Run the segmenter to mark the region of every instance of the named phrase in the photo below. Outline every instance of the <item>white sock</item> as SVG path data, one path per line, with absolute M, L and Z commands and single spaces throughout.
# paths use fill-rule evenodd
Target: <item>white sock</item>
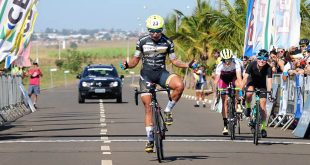
M 149 141 L 154 141 L 153 128 L 152 126 L 147 126 L 149 127 L 145 127 L 147 135 L 148 142 Z
M 197 100 L 196 103 L 198 106 L 200 103 L 200 101 Z
M 172 108 L 175 106 L 176 102 L 173 100 L 168 102 L 166 107 L 164 111 L 165 112 L 171 112 Z

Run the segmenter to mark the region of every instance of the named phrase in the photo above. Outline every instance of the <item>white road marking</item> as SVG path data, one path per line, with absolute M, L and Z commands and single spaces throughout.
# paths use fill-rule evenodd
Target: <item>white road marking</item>
M 107 130 L 108 129 L 101 129 L 101 132 L 105 132 L 106 134 Z
M 101 163 L 101 165 L 112 165 L 112 160 L 102 160 Z
M 102 127 L 106 127 L 106 123 L 102 123 L 100 124 Z
M 105 118 L 106 117 L 105 114 L 104 106 L 102 102 L 104 101 L 101 98 L 100 100 L 100 126 L 106 127 Z M 107 135 L 106 137 L 107 131 L 107 129 L 101 129 L 99 134 L 104 136 L 101 136 L 101 140 L 99 141 L 103 141 L 105 143 L 108 139 Z M 111 152 L 109 152 L 110 150 L 110 146 L 101 146 L 101 151 L 105 151 L 101 153 L 104 155 L 111 155 Z M 101 163 L 103 165 L 112 165 L 112 160 L 102 160 Z M 111 143 L 111 141 L 108 142 Z
M 16 140 L 0 141 L 0 144 L 11 143 L 74 143 L 93 142 L 101 142 L 105 143 L 118 142 L 145 142 L 148 140 L 144 139 L 134 139 L 130 140 L 126 139 L 119 139 L 115 140 L 107 139 L 109 138 L 105 136 L 100 138 L 102 139 L 94 140 L 86 140 L 88 139 L 80 140 L 72 140 L 74 139 L 68 140 Z M 251 140 L 237 140 L 231 141 L 233 140 L 217 139 L 200 139 L 196 140 L 194 139 L 169 139 L 167 140 L 163 140 L 166 142 L 223 142 L 242 143 L 253 143 L 253 141 Z M 259 143 L 264 144 L 287 144 L 306 145 L 310 145 L 310 142 L 304 142 L 288 141 L 284 141 L 262 140 L 264 141 L 259 141 Z
M 101 140 L 106 141 L 104 140 L 108 140 L 108 137 L 107 136 L 103 136 L 102 138 L 101 136 Z
M 108 146 L 101 146 L 101 151 L 110 151 L 110 147 Z

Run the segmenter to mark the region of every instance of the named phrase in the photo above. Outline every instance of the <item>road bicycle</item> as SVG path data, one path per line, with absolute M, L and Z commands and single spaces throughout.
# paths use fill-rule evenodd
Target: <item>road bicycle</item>
M 251 126 L 251 131 L 253 134 L 253 143 L 256 145 L 258 145 L 259 138 L 261 138 L 261 127 L 262 117 L 260 103 L 260 94 L 268 94 L 270 95 L 272 93 L 269 91 L 263 91 L 257 88 L 255 88 L 254 91 L 252 91 L 246 90 L 246 93 L 251 92 L 251 93 L 255 93 L 255 104 L 253 108 L 252 107 L 251 118 L 251 122 L 250 120 Z M 270 96 L 270 100 L 272 100 L 271 96 Z
M 163 89 L 156 89 L 156 85 L 154 84 L 152 84 L 150 88 L 144 91 L 138 91 L 137 87 L 135 90 L 135 102 L 137 106 L 138 104 L 138 95 L 144 93 L 150 93 L 152 97 L 151 103 L 152 111 L 153 126 L 154 140 L 158 161 L 160 164 L 164 159 L 163 140 L 165 140 L 165 132 L 168 131 L 168 130 L 164 121 L 163 116 L 161 112 L 161 109 L 158 103 L 156 95 L 157 92 L 165 91 L 168 93 L 168 97 L 171 102 L 170 89 L 167 87 Z
M 242 118 L 242 113 L 236 112 L 236 106 L 235 106 L 236 101 L 235 96 L 236 92 L 234 91 L 239 90 L 241 89 L 239 88 L 234 88 L 233 84 L 231 83 L 228 84 L 230 85 L 226 88 L 220 88 L 218 89 L 219 93 L 224 92 L 226 92 L 228 96 L 228 120 L 227 118 L 228 124 L 228 129 L 230 134 L 231 140 L 234 140 L 235 138 L 235 131 L 236 125 L 238 128 L 238 132 L 240 135 L 240 121 Z

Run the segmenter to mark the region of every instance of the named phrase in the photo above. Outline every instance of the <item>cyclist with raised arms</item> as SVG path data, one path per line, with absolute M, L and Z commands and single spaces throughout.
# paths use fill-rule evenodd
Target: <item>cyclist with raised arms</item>
M 272 90 L 270 89 L 272 85 L 272 69 L 267 62 L 269 58 L 269 54 L 267 50 L 261 49 L 257 55 L 256 61 L 251 62 L 247 68 L 242 83 L 242 88 L 246 87 L 248 91 L 252 91 L 256 88 L 260 89 L 262 91 L 268 91 Z M 265 93 L 261 93 L 259 97 L 260 97 L 260 104 L 262 117 L 261 132 L 262 137 L 267 137 L 266 124 L 266 116 L 267 118 L 266 109 L 266 102 L 267 94 Z M 245 116 L 250 117 L 251 109 L 251 103 L 253 92 L 247 92 L 246 95 L 246 107 Z
M 168 56 L 171 62 L 176 66 L 180 68 L 186 68 L 190 67 L 194 68 L 198 66 L 194 60 L 189 63 L 181 62 L 183 61 L 178 60 L 174 52 L 174 45 L 172 41 L 162 33 L 164 25 L 164 20 L 161 16 L 157 15 L 152 15 L 146 19 L 146 26 L 150 34 L 140 37 L 136 45 L 136 50 L 133 58 L 129 61 L 123 61 L 120 65 L 122 69 L 133 68 L 139 63 L 140 59 L 142 59 L 142 66 L 140 74 L 140 90 L 144 90 L 149 88 L 152 83 L 158 84 L 163 88 L 168 85 L 173 91 L 171 95 L 172 101 L 168 101 L 166 108 L 164 109 L 165 123 L 170 126 L 173 122 L 171 110 L 175 105 L 180 98 L 184 89 L 184 85 L 181 77 L 175 74 L 170 74 L 166 69 L 166 56 Z M 149 93 L 141 94 L 141 98 L 145 108 L 145 124 L 148 142 L 147 143 L 145 149 L 146 152 L 153 152 L 154 143 L 154 139 L 152 121 L 151 99 L 151 95 Z
M 217 66 L 216 68 L 215 77 L 214 83 L 215 85 L 214 89 L 221 88 L 227 88 L 231 82 L 236 87 L 240 87 L 242 81 L 241 74 L 241 67 L 239 63 L 240 62 L 235 61 L 233 57 L 233 53 L 232 50 L 228 49 L 223 49 L 220 53 L 222 60 Z M 228 135 L 228 131 L 227 127 L 228 121 L 227 122 L 228 112 L 228 97 L 227 92 L 221 92 L 222 103 L 223 111 L 222 109 L 222 114 L 224 125 L 223 132 L 222 130 L 223 135 Z

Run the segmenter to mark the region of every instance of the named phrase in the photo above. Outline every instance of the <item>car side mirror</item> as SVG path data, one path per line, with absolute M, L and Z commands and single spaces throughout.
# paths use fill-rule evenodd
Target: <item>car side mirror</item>
M 79 73 L 76 77 L 77 79 L 81 79 L 81 75 Z

